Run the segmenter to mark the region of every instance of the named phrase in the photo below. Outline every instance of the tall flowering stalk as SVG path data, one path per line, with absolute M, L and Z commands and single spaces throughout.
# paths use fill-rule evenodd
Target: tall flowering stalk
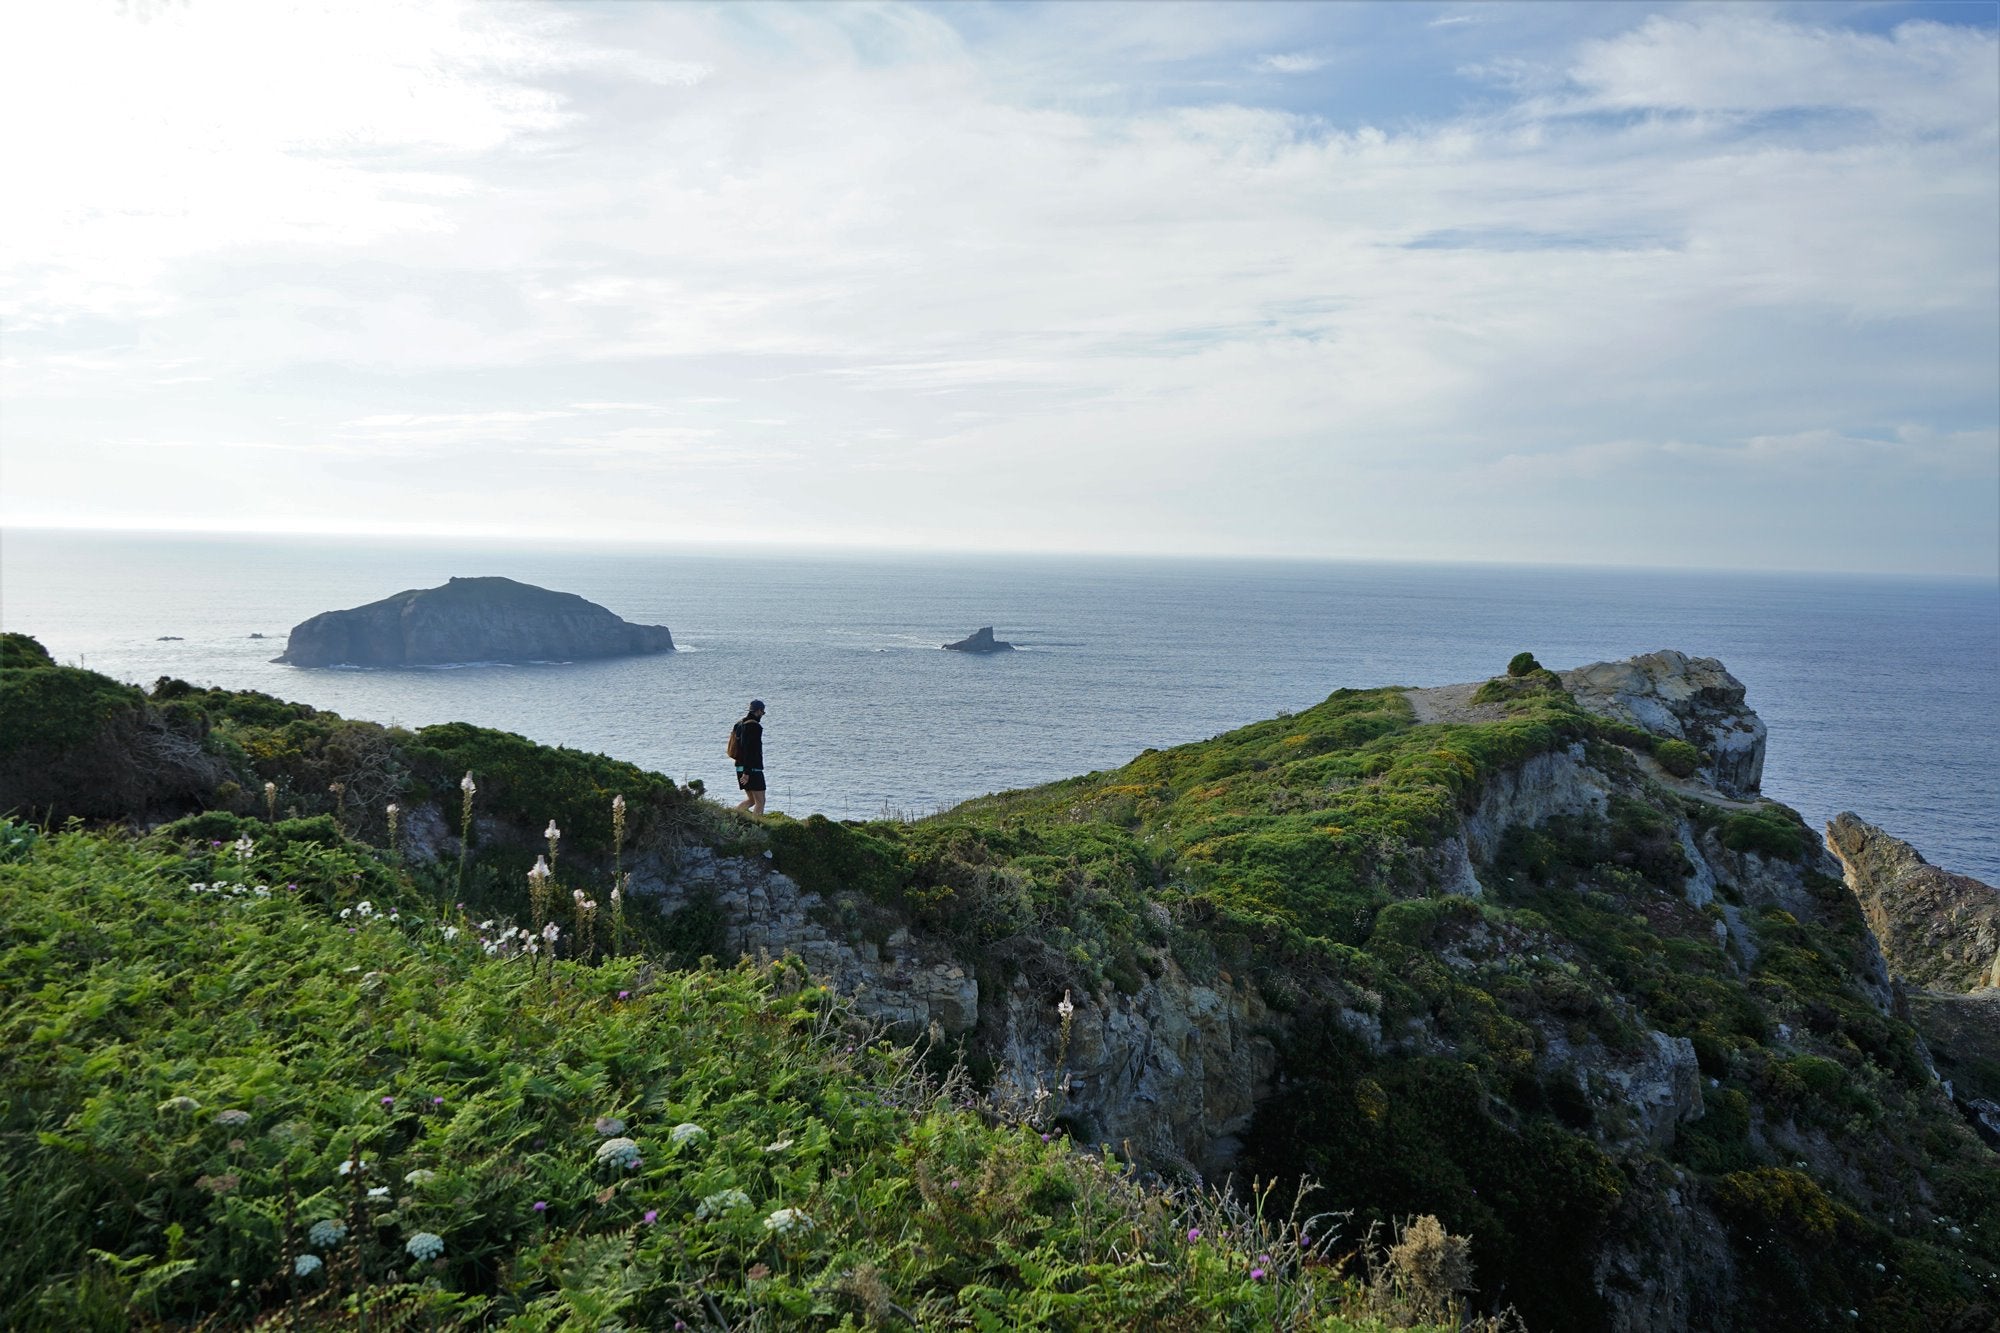
M 277 788 L 274 781 L 266 781 L 263 785 L 263 792 L 267 809 L 267 822 L 276 823 L 276 804 Z
M 576 955 L 587 964 L 594 954 L 595 942 L 595 926 L 598 904 L 595 900 L 588 898 L 581 889 L 573 891 L 578 933 L 582 941 Z
M 396 803 L 392 802 L 386 806 L 386 814 L 388 837 L 388 849 L 393 859 L 400 860 L 398 832 L 399 828 L 400 809 Z
M 460 784 L 462 794 L 461 844 L 458 879 L 458 894 L 462 899 L 465 889 L 470 833 L 473 815 L 473 799 L 477 789 L 472 772 L 467 771 Z
M 612 952 L 616 954 L 622 951 L 622 942 L 624 931 L 624 916 L 625 896 L 629 893 L 632 876 L 628 871 L 610 893 L 610 901 L 612 917 L 611 926 L 611 938 Z
M 546 920 L 553 873 L 545 858 L 538 856 L 536 863 L 527 873 L 529 883 L 531 911 L 535 929 L 539 932 Z
M 614 865 L 613 884 L 610 896 L 612 911 L 611 937 L 608 951 L 615 955 L 620 951 L 622 941 L 623 909 L 621 891 L 627 879 L 622 870 L 622 847 L 625 835 L 626 803 L 622 794 L 617 794 L 611 802 L 614 840 Z
M 549 873 L 553 877 L 556 871 L 561 831 L 552 818 L 544 832 L 548 845 L 547 857 Z
M 344 801 L 346 786 L 345 782 L 336 781 L 329 784 L 328 790 L 334 796 L 336 820 L 344 825 L 345 812 Z

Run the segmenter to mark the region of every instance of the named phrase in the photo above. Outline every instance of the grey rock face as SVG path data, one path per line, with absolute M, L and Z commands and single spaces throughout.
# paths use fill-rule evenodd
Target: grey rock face
M 994 629 L 989 626 L 980 629 L 965 639 L 943 645 L 948 650 L 978 653 L 987 653 L 1014 650 L 1014 645 L 1009 642 L 997 640 L 994 636 Z
M 2000 985 L 2000 891 L 1978 880 L 1930 865 L 1915 848 L 1850 813 L 1841 813 L 1826 828 L 1826 845 L 1840 860 L 1847 884 L 1858 900 L 1893 972 L 1906 981 L 1930 989 L 1961 992 Z
M 1745 687 L 1714 658 L 1691 658 L 1678 651 L 1664 650 L 1619 662 L 1593 663 L 1560 674 L 1564 686 L 1584 709 L 1665 737 L 1686 741 L 1702 753 L 1701 775 L 1721 793 L 1741 800 L 1757 796 L 1760 790 L 1767 732 L 1765 726 L 1745 701 Z
M 480 662 L 565 661 L 674 651 L 668 627 L 630 624 L 605 608 L 573 594 L 556 592 L 500 577 L 454 578 L 442 587 L 407 591 L 361 607 L 318 614 L 292 629 L 285 653 L 274 661 L 304 667 L 344 665 L 386 667 Z
M 836 924 L 840 909 L 757 858 L 724 856 L 693 847 L 670 857 L 646 855 L 635 864 L 632 888 L 669 911 L 703 898 L 721 910 L 729 950 L 751 956 L 795 955 L 848 996 L 856 1012 L 912 1035 L 934 1028 L 946 1038 L 968 1035 L 980 1023 L 982 1000 L 999 1023 L 993 1092 L 1026 1114 L 1042 1090 L 1050 1103 L 1038 1109 L 1067 1118 L 1089 1141 L 1131 1145 L 1151 1162 L 1216 1174 L 1226 1170 L 1276 1069 L 1276 1051 L 1266 1031 L 1266 1005 L 1252 987 L 1195 983 L 1172 962 L 1132 994 L 1077 995 L 1066 1047 L 1056 1006 L 1062 995 L 1035 993 L 1023 979 L 1002 995 L 983 996 L 975 971 L 940 942 L 899 926 L 881 942 L 850 939 Z

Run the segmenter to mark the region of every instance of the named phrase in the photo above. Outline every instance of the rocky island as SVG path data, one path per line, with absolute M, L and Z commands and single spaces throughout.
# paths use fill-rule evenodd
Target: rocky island
M 1015 646 L 1010 642 L 996 640 L 992 626 L 987 626 L 980 629 L 965 639 L 941 645 L 947 650 L 977 653 L 987 653 L 1013 651 Z
M 406 591 L 367 605 L 314 616 L 291 629 L 286 651 L 273 661 L 301 667 L 353 666 L 392 667 L 485 662 L 570 661 L 675 651 L 671 633 L 666 626 L 634 624 L 577 595 L 550 590 L 502 577 L 454 577 L 441 587 Z

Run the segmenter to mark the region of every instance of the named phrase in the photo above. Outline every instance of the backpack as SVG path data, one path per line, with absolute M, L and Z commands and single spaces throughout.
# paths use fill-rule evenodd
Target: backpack
M 726 756 L 734 760 L 739 758 L 740 723 L 732 726 L 725 749 Z

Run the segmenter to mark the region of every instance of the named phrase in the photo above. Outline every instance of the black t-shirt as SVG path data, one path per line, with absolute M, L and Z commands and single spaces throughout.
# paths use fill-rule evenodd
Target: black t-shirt
M 762 725 L 754 716 L 747 716 L 736 724 L 737 746 L 736 763 L 746 769 L 762 769 L 764 764 L 762 749 Z

